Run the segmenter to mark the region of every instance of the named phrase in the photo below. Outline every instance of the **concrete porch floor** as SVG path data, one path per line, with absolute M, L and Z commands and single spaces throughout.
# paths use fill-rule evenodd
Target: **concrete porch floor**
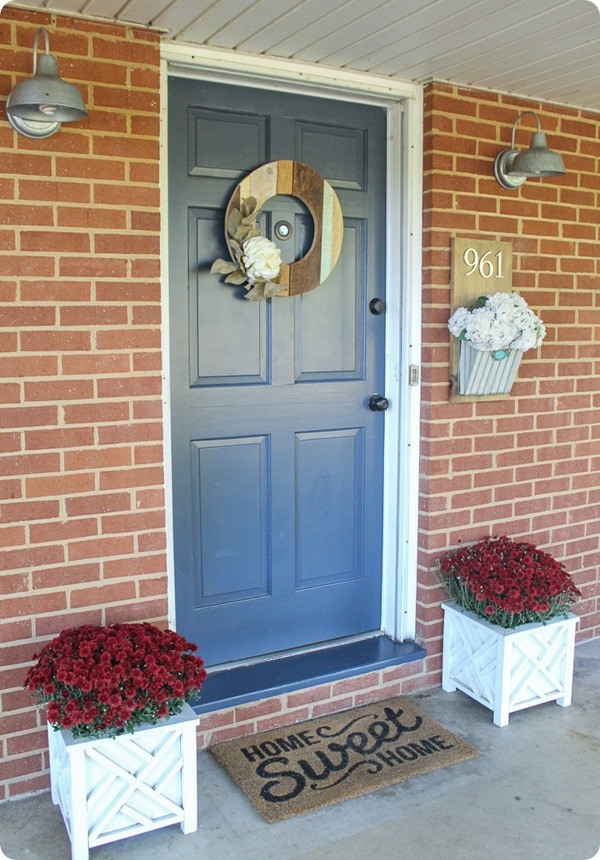
M 177 825 L 91 850 L 89 860 L 155 860 L 169 858 L 204 860 L 378 860 L 588 860 L 600 853 L 600 639 L 576 647 L 573 705 L 567 709 L 548 703 L 511 715 L 509 725 L 500 729 L 492 723 L 491 712 L 461 693 L 444 693 L 440 688 L 415 696 L 418 705 L 454 732 L 470 740 L 480 751 L 479 757 L 404 783 L 271 826 L 264 821 L 206 751 L 198 755 L 199 831 L 184 837 Z M 0 849 L 9 860 L 70 860 L 70 846 L 58 807 L 53 806 L 48 792 L 20 800 L 0 804 Z

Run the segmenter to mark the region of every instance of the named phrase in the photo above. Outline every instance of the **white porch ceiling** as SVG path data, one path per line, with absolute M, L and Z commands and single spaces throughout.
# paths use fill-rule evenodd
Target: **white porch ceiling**
M 238 53 L 290 59 L 421 83 L 434 79 L 600 111 L 600 12 L 594 0 L 188 0 L 20 0 L 9 5 L 130 23 L 161 29 L 163 40 L 232 50 Z

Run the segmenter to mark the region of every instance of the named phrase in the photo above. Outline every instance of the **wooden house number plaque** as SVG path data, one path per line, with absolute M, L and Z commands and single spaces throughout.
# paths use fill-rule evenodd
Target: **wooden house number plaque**
M 512 292 L 512 243 L 485 239 L 453 238 L 452 249 L 451 314 L 459 307 L 472 305 L 480 296 L 501 292 Z M 454 392 L 454 381 L 457 375 L 458 357 L 458 344 L 456 338 L 451 336 L 450 366 L 453 389 L 450 395 L 451 401 L 479 400 L 480 396 L 469 396 L 459 395 Z M 487 395 L 485 399 L 506 399 L 509 395 Z

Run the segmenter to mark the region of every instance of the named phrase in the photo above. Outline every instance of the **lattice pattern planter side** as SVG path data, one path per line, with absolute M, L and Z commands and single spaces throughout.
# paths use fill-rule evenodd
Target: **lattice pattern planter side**
M 578 617 L 572 614 L 554 619 L 544 624 L 527 624 L 513 630 L 501 628 L 452 603 L 444 603 L 443 668 L 442 688 L 446 691 L 461 690 L 493 711 L 494 723 L 502 727 L 508 723 L 510 713 L 548 701 L 555 701 L 563 707 L 571 704 L 575 633 Z
M 173 824 L 178 822 L 184 834 L 197 830 L 196 713 L 186 704 L 182 712 L 154 726 L 149 725 L 113 739 L 107 738 L 92 740 L 73 738 L 71 732 L 48 727 L 52 797 L 53 802 L 59 805 L 71 842 L 73 860 L 88 860 L 90 848 Z

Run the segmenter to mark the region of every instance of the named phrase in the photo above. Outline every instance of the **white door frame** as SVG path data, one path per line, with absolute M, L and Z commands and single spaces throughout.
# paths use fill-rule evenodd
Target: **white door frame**
M 170 42 L 164 42 L 161 49 L 161 144 L 162 282 L 165 454 L 169 595 L 169 622 L 175 627 L 173 536 L 171 494 L 172 489 L 169 363 L 167 128 L 168 104 L 168 77 L 171 73 L 179 76 L 239 84 L 379 105 L 386 109 L 388 117 L 387 215 L 386 395 L 392 403 L 385 415 L 383 561 L 382 631 L 399 640 L 415 638 L 417 568 L 421 322 L 422 150 L 422 88 L 411 83 L 314 65 Z

